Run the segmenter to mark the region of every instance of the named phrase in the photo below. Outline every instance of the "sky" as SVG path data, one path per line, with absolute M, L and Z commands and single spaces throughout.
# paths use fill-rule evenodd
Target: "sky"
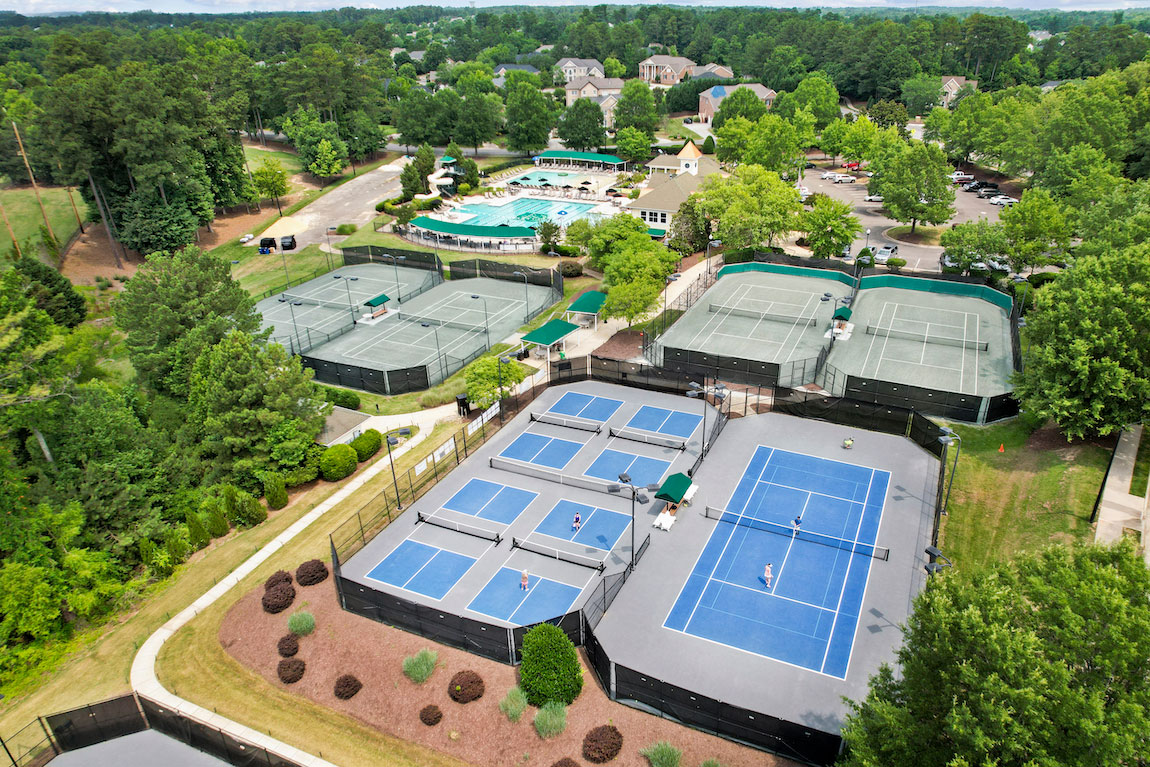
M 3 6 L 26 15 L 54 14 L 64 12 L 90 11 L 128 12 L 142 10 L 165 12 L 217 13 L 259 11 L 305 11 L 347 7 L 390 8 L 414 4 L 464 7 L 471 5 L 478 7 L 497 5 L 594 5 L 596 0 L 477 0 L 410 0 L 273 0 L 8 0 Z M 1098 10 L 1144 8 L 1150 7 L 1150 0 L 985 0 L 979 3 L 968 0 L 923 0 L 922 6 L 989 7 L 1027 9 Z M 741 5 L 771 7 L 827 8 L 842 7 L 915 7 L 913 0 L 790 0 L 770 0 L 755 2 L 741 2 L 737 0 L 694 0 L 680 4 L 724 6 Z M 605 0 L 609 3 L 636 4 L 636 0 Z

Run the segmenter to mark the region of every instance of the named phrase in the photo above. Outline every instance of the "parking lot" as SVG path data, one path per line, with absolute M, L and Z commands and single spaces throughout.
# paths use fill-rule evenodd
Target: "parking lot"
M 943 250 L 940 246 L 917 245 L 898 241 L 888 236 L 886 230 L 903 224 L 886 216 L 881 202 L 865 202 L 869 179 L 864 175 L 846 170 L 841 165 L 831 168 L 829 161 L 816 161 L 816 168 L 806 170 L 802 183 L 812 193 L 822 193 L 851 204 L 862 226 L 862 232 L 852 245 L 851 254 L 855 255 L 869 243 L 872 250 L 883 245 L 898 245 L 898 257 L 906 260 L 908 269 L 927 271 L 940 271 L 939 260 Z M 999 206 L 991 205 L 987 199 L 979 199 L 976 194 L 962 191 L 960 186 L 956 185 L 955 216 L 944 226 L 975 220 L 981 216 L 997 222 L 1000 211 Z M 822 180 L 819 175 L 829 170 L 857 177 L 856 182 L 835 184 L 830 180 Z M 869 238 L 865 233 L 869 229 Z

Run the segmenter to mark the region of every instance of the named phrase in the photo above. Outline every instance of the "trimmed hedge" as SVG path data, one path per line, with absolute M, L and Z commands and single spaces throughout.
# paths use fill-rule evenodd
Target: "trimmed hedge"
M 299 643 L 298 638 L 294 633 L 290 633 L 278 639 L 277 648 L 279 655 L 285 658 L 290 658 L 298 654 L 299 648 Z
M 294 587 L 288 583 L 282 583 L 267 590 L 262 597 L 262 604 L 264 611 L 274 615 L 282 612 L 292 605 L 294 601 L 296 594 Z
M 291 615 L 288 620 L 288 630 L 293 634 L 300 637 L 309 635 L 314 632 L 316 624 L 314 616 L 310 612 L 304 611 L 300 611 Z
M 552 767 L 580 767 L 579 763 L 569 757 L 565 757 L 553 763 Z
M 566 705 L 572 703 L 579 694 L 583 685 L 583 676 L 574 645 L 562 630 L 552 624 L 544 623 L 532 628 L 524 634 L 520 672 L 520 686 L 532 705 L 541 706 L 551 701 L 558 701 Z
M 362 688 L 362 683 L 354 675 L 346 674 L 337 678 L 334 687 L 334 694 L 336 698 L 343 700 L 347 700 L 355 696 Z
M 270 509 L 276 510 L 284 508 L 287 504 L 289 500 L 283 475 L 277 472 L 273 472 L 266 475 L 263 482 L 264 496 Z
M 427 705 L 419 713 L 419 718 L 425 725 L 432 726 L 436 725 L 442 720 L 443 716 L 442 712 L 437 705 Z
M 482 678 L 475 672 L 471 670 L 464 670 L 457 673 L 451 678 L 448 688 L 449 698 L 458 703 L 465 704 L 477 700 L 483 696 L 485 691 L 485 684 Z
M 290 586 L 293 582 L 291 574 L 283 570 L 279 570 L 272 574 L 265 582 L 265 592 L 276 586 L 287 583 Z
M 330 482 L 339 481 L 353 474 L 357 467 L 357 458 L 355 450 L 349 444 L 339 444 L 327 448 L 320 460 L 320 471 L 324 479 Z
M 382 446 L 383 440 L 382 434 L 377 429 L 367 429 L 349 444 L 355 451 L 359 462 L 366 461 L 377 453 Z
M 317 559 L 314 559 L 303 562 L 296 570 L 296 581 L 301 586 L 312 586 L 320 583 L 327 579 L 329 572 L 325 563 Z
M 302 659 L 295 658 L 280 660 L 277 670 L 279 678 L 284 684 L 292 684 L 299 681 L 303 676 L 306 670 L 306 664 Z
M 620 753 L 623 743 L 623 737 L 620 731 L 612 725 L 602 725 L 589 730 L 583 739 L 582 752 L 583 758 L 590 762 L 597 764 L 603 764 L 614 758 Z
M 350 235 L 356 232 L 358 228 L 356 224 L 348 223 L 339 224 L 336 229 L 336 235 L 343 236 Z
M 361 405 L 361 400 L 359 396 L 356 392 L 346 389 L 318 384 L 315 384 L 326 401 L 338 406 L 354 410 L 358 410 Z
M 560 274 L 565 278 L 570 278 L 582 276 L 584 272 L 582 264 L 576 261 L 569 260 L 563 262 L 560 266 Z

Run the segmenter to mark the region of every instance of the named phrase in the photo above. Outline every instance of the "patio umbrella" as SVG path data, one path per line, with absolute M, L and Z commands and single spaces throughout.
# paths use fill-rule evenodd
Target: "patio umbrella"
M 510 183 L 510 185 L 520 186 L 521 184 L 522 183 L 516 180 L 515 181 L 508 182 Z
M 693 482 L 685 473 L 676 473 L 667 478 L 662 484 L 659 490 L 655 495 L 655 499 L 668 501 L 669 503 L 676 504 L 681 502 L 684 495 Z

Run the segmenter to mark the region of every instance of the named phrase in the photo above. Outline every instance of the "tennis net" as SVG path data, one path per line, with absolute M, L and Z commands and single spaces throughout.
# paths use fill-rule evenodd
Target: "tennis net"
M 512 537 L 512 548 L 518 548 L 547 557 L 596 570 L 602 572 L 605 568 L 604 561 L 578 554 L 567 552 L 551 547 Z
M 478 325 L 459 321 L 454 319 L 445 319 L 422 315 L 412 314 L 412 313 L 400 311 L 398 315 L 400 319 L 410 322 L 417 323 L 424 323 L 435 326 L 452 328 L 472 332 L 486 332 L 486 327 L 481 324 Z
M 761 320 L 765 320 L 812 326 L 817 325 L 817 317 L 807 317 L 776 312 L 766 312 L 716 303 L 710 303 L 709 310 L 714 313 L 724 313 L 729 315 Z
M 354 311 L 356 307 L 350 304 L 346 301 L 341 302 L 323 300 L 312 297 L 284 293 L 278 298 L 279 302 L 284 303 L 303 304 L 313 306 L 317 306 L 325 308 Z
M 858 542 L 801 529 L 796 533 L 792 525 L 783 524 L 751 518 L 729 511 L 708 506 L 705 509 L 705 516 L 709 519 L 714 519 L 788 537 L 793 537 L 801 541 L 810 542 L 870 556 L 885 561 L 889 559 L 889 549 L 877 545 Z
M 531 412 L 529 417 L 530 421 L 551 424 L 586 431 L 591 431 L 597 433 L 601 432 L 601 424 L 576 418 L 569 418 L 549 413 L 539 413 Z
M 501 535 L 497 532 L 439 517 L 418 512 L 416 521 L 491 541 L 498 545 L 502 540 Z
M 652 434 L 626 429 L 620 429 L 610 428 L 609 432 L 610 436 L 640 442 L 651 445 L 671 448 L 685 451 L 686 445 L 686 439 L 660 434 Z
M 613 483 L 593 477 L 568 475 L 553 469 L 546 468 L 538 465 L 498 456 L 494 456 L 489 459 L 490 467 L 532 477 L 548 480 L 559 484 L 602 492 L 609 493 Z
M 920 341 L 930 343 L 980 351 L 988 351 L 988 342 L 971 340 L 964 338 L 955 338 L 908 330 L 868 325 L 865 332 L 870 335 Z

